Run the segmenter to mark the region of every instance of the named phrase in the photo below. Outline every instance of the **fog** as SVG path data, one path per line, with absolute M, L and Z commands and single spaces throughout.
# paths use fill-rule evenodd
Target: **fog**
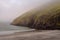
M 51 0 L 0 0 L 0 22 L 10 22 L 16 18 L 17 17 L 21 15 L 25 12 L 31 9 L 44 4 L 47 3 L 51 2 Z

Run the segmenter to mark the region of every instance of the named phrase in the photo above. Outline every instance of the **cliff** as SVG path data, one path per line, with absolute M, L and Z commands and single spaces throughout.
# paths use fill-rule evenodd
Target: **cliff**
M 60 4 L 58 3 L 52 3 L 48 5 L 44 5 L 43 7 L 39 7 L 31 10 L 25 13 L 14 20 L 13 21 L 11 24 L 13 25 L 20 26 L 25 26 L 30 28 L 39 29 L 37 30 L 41 29 L 39 30 L 44 29 L 60 29 Z

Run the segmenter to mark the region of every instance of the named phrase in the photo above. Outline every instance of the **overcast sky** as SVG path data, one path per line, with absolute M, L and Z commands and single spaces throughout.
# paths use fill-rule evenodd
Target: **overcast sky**
M 24 14 L 22 13 L 33 8 L 40 5 L 50 2 L 52 0 L 0 0 L 0 23 L 1 21 L 6 22 L 10 22 L 18 16 L 22 14 Z

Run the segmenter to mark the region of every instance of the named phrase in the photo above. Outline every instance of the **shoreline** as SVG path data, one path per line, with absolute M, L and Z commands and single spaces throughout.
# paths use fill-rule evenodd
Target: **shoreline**
M 34 31 L 34 29 L 30 29 L 28 30 L 16 30 L 4 31 L 0 31 L 0 36 L 3 35 L 10 35 L 18 32 L 22 33 L 21 32 L 33 31 Z
M 57 37 L 58 39 L 58 35 L 60 39 L 60 31 L 58 30 L 41 30 L 39 31 L 31 31 L 21 32 L 17 32 L 13 34 L 7 35 L 2 35 L 0 36 L 0 40 L 9 40 L 7 39 L 12 40 L 23 40 L 21 39 L 26 40 L 28 39 L 29 40 L 33 39 L 31 40 L 35 39 L 33 40 L 41 39 L 52 38 L 56 39 L 53 37 Z

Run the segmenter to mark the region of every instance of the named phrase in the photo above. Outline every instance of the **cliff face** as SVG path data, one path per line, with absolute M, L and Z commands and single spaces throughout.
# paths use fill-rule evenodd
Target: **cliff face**
M 12 23 L 13 25 L 17 25 L 17 26 L 26 26 L 26 27 L 30 27 L 30 28 L 38 29 L 39 30 L 39 29 L 60 29 L 60 4 L 59 3 L 53 3 L 53 4 L 46 5 L 45 7 L 42 7 L 42 8 L 41 7 L 36 9 L 31 10 L 20 16 L 14 20 Z M 41 9 L 40 9 L 41 8 Z

